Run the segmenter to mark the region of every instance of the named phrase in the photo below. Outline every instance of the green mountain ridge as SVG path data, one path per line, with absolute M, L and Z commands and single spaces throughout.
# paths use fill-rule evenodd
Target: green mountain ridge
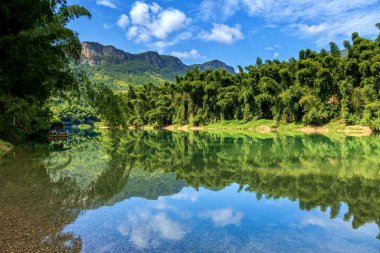
M 200 71 L 211 69 L 212 70 L 220 68 L 229 72 L 235 74 L 234 68 L 218 60 L 213 60 L 202 64 L 186 65 L 177 57 L 166 55 L 161 55 L 156 52 L 150 51 L 137 54 L 133 54 L 123 51 L 112 46 L 105 46 L 95 42 L 82 42 L 82 48 L 81 63 L 77 68 L 87 73 L 94 81 L 101 81 L 109 84 L 115 89 L 122 89 L 128 85 L 140 85 L 150 83 L 156 84 L 168 81 L 175 81 L 176 76 L 182 76 L 189 70 L 198 67 Z

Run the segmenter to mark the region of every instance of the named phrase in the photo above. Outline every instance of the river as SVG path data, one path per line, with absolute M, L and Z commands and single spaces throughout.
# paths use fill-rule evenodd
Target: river
M 279 133 L 260 134 L 251 132 L 196 132 L 134 131 L 75 132 L 68 142 L 45 144 L 30 144 L 17 147 L 0 160 L 0 252 L 355 252 L 380 252 L 380 136 L 354 137 L 311 135 L 286 136 Z

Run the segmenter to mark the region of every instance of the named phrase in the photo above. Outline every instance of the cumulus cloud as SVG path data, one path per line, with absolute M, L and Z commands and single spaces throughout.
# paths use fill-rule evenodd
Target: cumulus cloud
M 118 20 L 117 19 L 117 24 L 120 28 L 124 29 L 129 25 L 130 21 L 128 16 L 124 14 L 121 14 Z
M 242 34 L 240 25 L 235 25 L 235 27 L 230 27 L 226 25 L 222 24 L 218 24 L 214 23 L 211 32 L 207 32 L 203 31 L 201 32 L 199 37 L 203 40 L 206 41 L 214 41 L 227 44 L 232 44 L 237 41 L 243 39 L 244 37 L 243 32 Z
M 137 1 L 137 2 L 134 3 L 130 12 L 131 19 L 134 25 L 143 25 L 149 23 L 150 23 L 150 6 L 147 4 L 146 3 Z
M 143 2 L 137 1 L 133 5 L 130 14 L 131 26 L 127 33 L 127 38 L 130 40 L 134 40 L 137 42 L 147 42 L 153 39 L 157 39 L 162 40 L 166 39 L 172 33 L 180 30 L 186 26 L 190 21 L 185 14 L 181 11 L 177 9 L 169 8 L 171 9 L 162 9 L 157 3 L 149 4 Z
M 218 227 L 223 227 L 229 225 L 239 225 L 243 216 L 243 213 L 236 211 L 235 211 L 230 208 L 226 208 L 224 209 L 219 209 L 210 211 L 206 211 L 200 214 L 201 219 L 202 218 L 210 218 L 215 226 Z
M 276 59 L 280 57 L 280 53 L 279 52 L 275 52 L 273 55 L 273 58 Z
M 156 21 L 151 23 L 151 31 L 154 36 L 160 39 L 165 39 L 169 33 L 180 29 L 184 27 L 186 23 L 186 15 L 182 12 L 178 10 L 165 10 L 160 13 L 157 17 Z
M 116 9 L 117 7 L 114 0 L 97 0 L 96 3 L 96 4 L 105 6 L 111 8 Z

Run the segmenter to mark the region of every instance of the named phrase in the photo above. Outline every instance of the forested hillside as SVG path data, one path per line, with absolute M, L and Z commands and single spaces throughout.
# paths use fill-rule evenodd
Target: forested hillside
M 318 53 L 308 49 L 299 51 L 299 59 L 292 58 L 288 61 L 268 60 L 264 63 L 258 58 L 255 65 L 248 66 L 235 75 L 220 70 L 199 72 L 197 68 L 190 71 L 183 77 L 178 77 L 175 83 L 166 83 L 158 86 L 148 85 L 141 87 L 130 87 L 128 92 L 118 95 L 121 115 L 118 124 L 140 126 L 148 124 L 158 126 L 173 124 L 183 125 L 188 124 L 197 126 L 227 120 L 242 120 L 247 121 L 261 119 L 272 119 L 278 122 L 288 123 L 293 122 L 302 122 L 306 124 L 323 124 L 335 120 L 341 120 L 347 124 L 364 124 L 376 129 L 380 129 L 380 34 L 376 41 L 361 37 L 355 32 L 352 36 L 352 42 L 345 41 L 344 46 L 348 53 L 343 57 L 337 44 L 331 42 L 329 51 L 323 49 Z
M 91 80 L 102 82 L 112 87 L 112 89 L 121 91 L 125 89 L 127 85 L 135 86 L 149 83 L 158 84 L 168 81 L 175 81 L 176 76 L 181 76 L 185 75 L 186 71 L 198 66 L 201 71 L 210 69 L 213 70 L 220 68 L 228 71 L 232 74 L 235 74 L 233 67 L 229 66 L 222 62 L 217 60 L 206 62 L 202 64 L 188 65 L 184 64 L 179 58 L 167 55 L 161 55 L 156 52 L 150 51 L 137 54 L 133 54 L 117 49 L 112 46 L 106 46 L 93 42 L 82 42 L 82 51 L 81 64 L 76 66 L 77 69 L 84 71 Z

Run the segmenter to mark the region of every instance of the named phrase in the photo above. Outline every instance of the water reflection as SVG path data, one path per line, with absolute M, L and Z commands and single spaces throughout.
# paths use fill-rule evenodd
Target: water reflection
M 82 247 L 82 242 L 79 237 L 71 233 L 66 233 L 62 232 L 65 226 L 74 221 L 80 212 L 76 205 L 72 203 L 69 189 L 71 184 L 70 179 L 53 182 L 50 177 L 46 168 L 42 166 L 42 160 L 49 155 L 47 152 L 41 152 L 33 147 L 21 147 L 15 155 L 15 158 L 19 157 L 22 159 L 14 159 L 12 154 L 1 160 L 0 181 L 0 243 L 2 252 L 35 252 L 43 250 L 45 252 L 61 251 L 68 250 L 74 252 L 79 252 Z
M 101 133 L 74 134 L 69 142 L 58 147 L 41 145 L 19 147 L 14 154 L 9 154 L 0 161 L 0 242 L 5 252 L 61 251 L 84 252 L 125 250 L 134 251 L 144 250 L 155 251 L 186 251 L 197 245 L 196 251 L 269 251 L 284 250 L 286 240 L 298 250 L 320 247 L 312 242 L 323 239 L 321 228 L 326 233 L 346 231 L 342 238 L 356 239 L 356 244 L 350 245 L 353 251 L 369 252 L 380 247 L 379 241 L 367 241 L 379 234 L 380 222 L 380 136 L 361 138 L 341 138 L 334 139 L 321 136 L 295 136 L 212 133 L 188 133 L 129 131 L 106 131 Z M 364 239 L 347 228 L 349 226 L 371 236 Z M 337 251 L 340 242 L 338 238 L 328 251 Z M 324 216 L 317 209 L 329 215 Z M 277 239 L 270 239 L 277 234 Z

